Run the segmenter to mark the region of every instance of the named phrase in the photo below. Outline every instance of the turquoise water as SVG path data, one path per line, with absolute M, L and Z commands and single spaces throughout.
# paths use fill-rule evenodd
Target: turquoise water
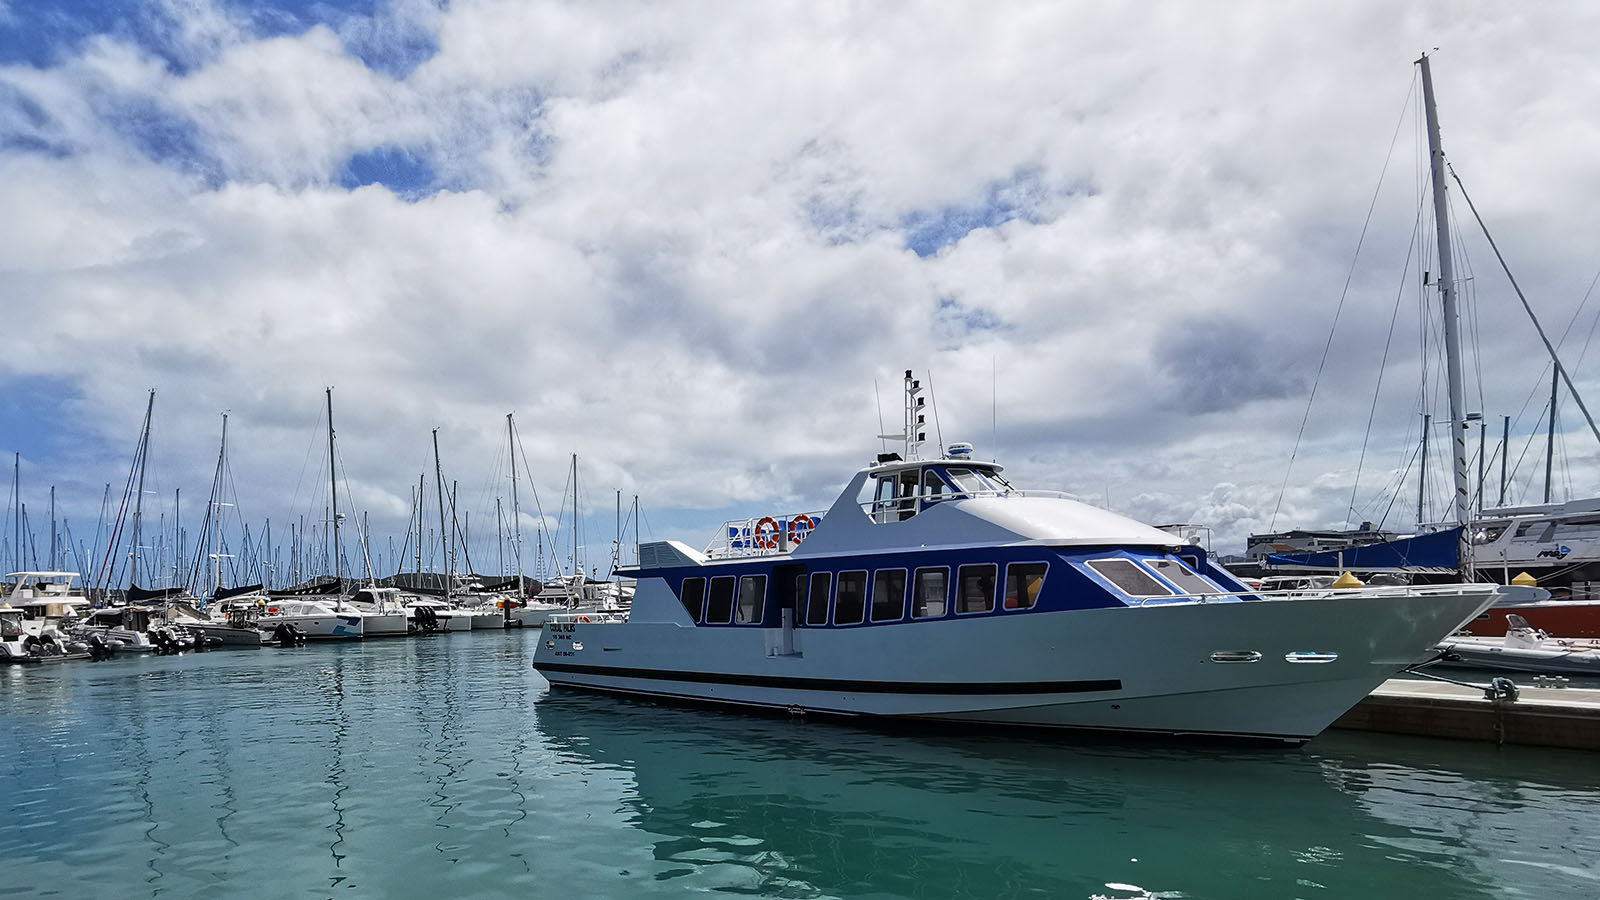
M 1600 801 L 1594 755 L 1331 733 L 1295 750 L 871 731 L 827 722 L 751 717 L 548 690 L 529 666 L 536 633 L 483 633 L 0 670 L 0 897 L 674 897 L 709 891 L 779 897 L 1600 898 Z

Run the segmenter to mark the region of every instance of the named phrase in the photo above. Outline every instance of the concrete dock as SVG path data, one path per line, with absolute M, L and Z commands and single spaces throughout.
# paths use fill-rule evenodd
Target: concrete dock
M 1600 750 L 1600 689 L 1541 687 L 1525 677 L 1517 678 L 1518 699 L 1488 699 L 1483 689 L 1450 683 L 1393 679 L 1388 681 L 1334 723 L 1334 728 L 1549 747 Z

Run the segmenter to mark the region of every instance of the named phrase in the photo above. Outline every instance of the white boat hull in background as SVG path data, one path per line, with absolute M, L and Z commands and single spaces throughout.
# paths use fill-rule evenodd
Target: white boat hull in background
M 270 633 L 278 624 L 291 624 L 304 633 L 308 639 L 326 640 L 345 639 L 361 639 L 364 634 L 364 617 L 352 610 L 341 613 L 295 615 L 265 615 L 258 620 L 261 626 Z

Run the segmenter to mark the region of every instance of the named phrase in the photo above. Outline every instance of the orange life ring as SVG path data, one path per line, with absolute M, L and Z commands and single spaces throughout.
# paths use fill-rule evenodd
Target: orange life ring
M 802 513 L 797 515 L 790 521 L 788 530 L 790 539 L 793 543 L 801 543 L 816 525 L 815 520 L 807 514 Z M 804 526 L 800 525 L 804 519 Z
M 776 520 L 770 515 L 759 520 L 754 527 L 753 541 L 756 547 L 766 549 L 775 548 L 778 543 L 779 526 Z M 763 532 L 763 526 L 767 526 L 770 530 Z
M 589 617 L 585 615 L 580 615 L 577 619 L 578 622 L 589 623 L 590 621 Z

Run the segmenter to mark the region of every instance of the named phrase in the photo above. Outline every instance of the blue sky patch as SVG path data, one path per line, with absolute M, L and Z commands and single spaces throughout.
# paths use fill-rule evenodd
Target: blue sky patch
M 914 211 L 901 218 L 901 226 L 906 233 L 906 246 L 921 257 L 929 257 L 945 247 L 958 242 L 973 230 L 996 227 L 1018 218 L 1034 221 L 1048 193 L 1038 168 L 1018 169 L 1011 177 L 987 185 L 979 202 L 966 205 L 949 205 L 935 209 Z
M 952 297 L 943 297 L 938 302 L 935 312 L 935 332 L 949 342 L 950 347 L 960 346 L 964 339 L 978 333 L 1001 330 L 1006 327 L 1004 321 L 994 313 L 979 306 L 969 306 Z
M 82 435 L 69 428 L 68 418 L 63 412 L 64 406 L 82 396 L 74 382 L 64 378 L 44 376 L 15 376 L 0 381 L 0 443 L 5 469 L 11 468 L 13 452 L 21 452 L 24 461 L 59 457 L 66 446 L 82 439 Z M 8 470 L 2 480 L 9 486 L 11 476 Z
M 435 170 L 421 152 L 399 147 L 381 147 L 353 155 L 346 163 L 338 177 L 338 183 L 349 190 L 371 184 L 381 184 L 403 199 L 416 199 L 428 193 L 435 180 Z

